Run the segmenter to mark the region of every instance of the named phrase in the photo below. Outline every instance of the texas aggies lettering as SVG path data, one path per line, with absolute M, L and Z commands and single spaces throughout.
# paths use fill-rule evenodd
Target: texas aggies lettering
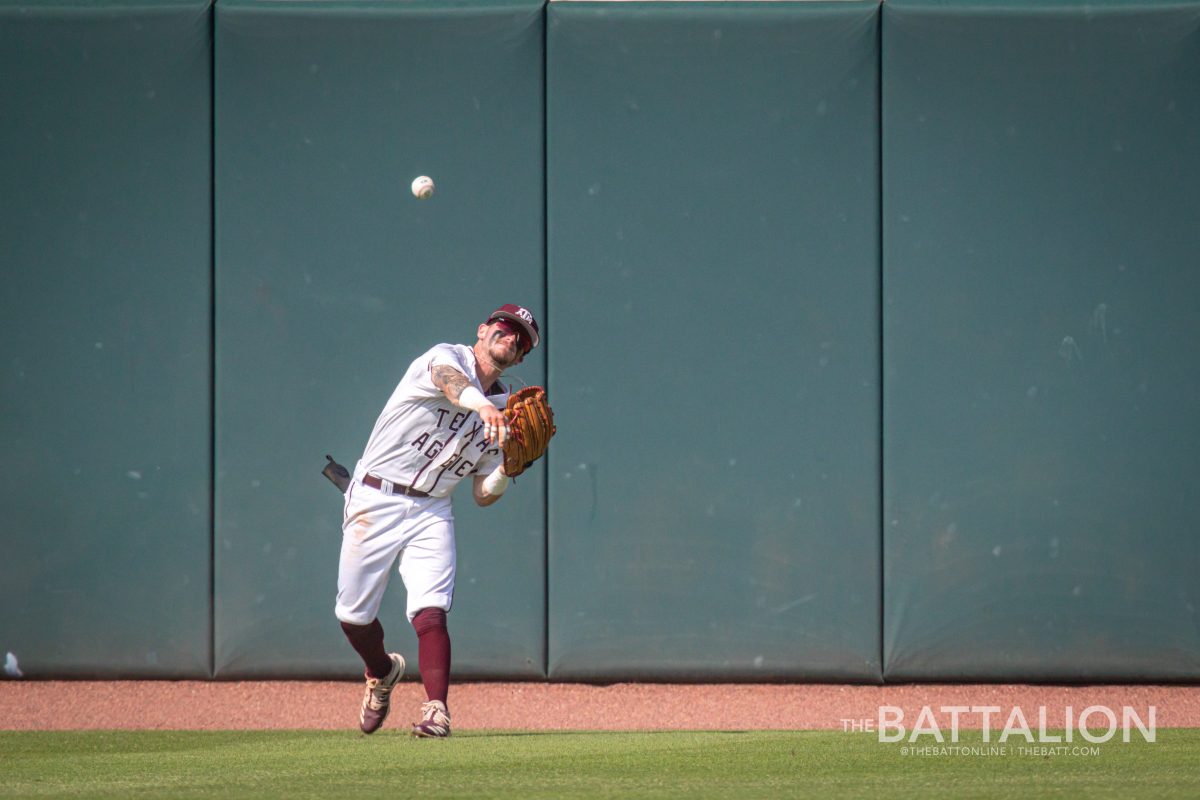
M 460 480 L 475 471 L 496 468 L 502 458 L 499 447 L 485 439 L 483 419 L 475 412 L 456 406 L 433 381 L 433 369 L 443 366 L 460 373 L 497 408 L 504 408 L 509 390 L 498 381 L 486 390 L 476 372 L 474 349 L 465 345 L 438 344 L 413 362 L 382 411 L 355 472 L 356 476 L 369 473 L 407 488 L 440 497 L 448 496 Z M 471 466 L 459 471 L 465 461 L 471 461 Z
M 438 429 L 424 432 L 410 444 L 421 451 L 425 457 L 429 459 L 426 469 L 433 463 L 453 439 L 433 438 L 444 435 L 441 429 L 446 428 L 449 433 L 454 434 L 462 430 L 464 424 L 470 418 L 472 427 L 468 429 L 458 450 L 454 452 L 451 458 L 440 466 L 438 479 L 434 481 L 434 489 L 440 482 L 441 476 L 448 472 L 457 478 L 462 478 L 474 471 L 479 458 L 486 454 L 495 455 L 499 452 L 498 448 L 489 448 L 489 443 L 481 436 L 485 424 L 470 412 L 456 412 L 447 425 L 446 418 L 450 412 L 445 409 L 438 409 Z M 488 398 L 501 408 L 507 401 L 507 392 L 498 397 L 494 394 Z M 467 455 L 473 455 L 476 461 L 468 460 Z M 467 450 L 479 451 L 473 453 Z
M 449 736 L 450 721 L 447 703 L 450 668 L 450 641 L 445 617 L 452 607 L 456 561 L 451 493 L 463 478 L 473 478 L 472 494 L 477 505 L 488 506 L 499 500 L 510 482 L 503 470 L 502 444 L 508 432 L 502 411 L 510 391 L 498 380 L 505 369 L 520 363 L 541 338 L 533 313 L 517 305 L 503 305 L 477 327 L 475 344 L 438 344 L 412 362 L 380 414 L 346 492 L 335 613 L 349 641 L 366 666 L 366 688 L 360 711 L 360 729 L 369 734 L 381 727 L 390 709 L 390 692 L 404 672 L 405 660 L 400 654 L 386 652 L 383 627 L 377 617 L 392 566 L 396 563 L 407 593 L 406 614 L 417 633 L 419 668 L 428 700 L 422 707 L 422 718 L 411 730 L 418 737 Z

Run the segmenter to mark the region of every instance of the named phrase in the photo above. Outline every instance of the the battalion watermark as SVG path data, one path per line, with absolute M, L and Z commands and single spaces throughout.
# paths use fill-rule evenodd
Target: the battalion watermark
M 843 732 L 874 732 L 881 744 L 900 744 L 900 755 L 922 757 L 985 757 L 989 756 L 1046 757 L 1056 756 L 1087 757 L 1100 755 L 1100 745 L 1118 740 L 1127 744 L 1137 737 L 1148 744 L 1156 741 L 1157 707 L 1149 706 L 1143 709 L 1123 705 L 1118 712 L 1105 705 L 1090 705 L 1077 712 L 1072 705 L 1052 710 L 1040 705 L 1031 716 L 1021 706 L 959 705 L 933 707 L 923 706 L 908 727 L 904 709 L 891 705 L 879 707 L 875 718 L 840 718 Z M 981 742 L 959 743 L 962 729 L 978 730 Z

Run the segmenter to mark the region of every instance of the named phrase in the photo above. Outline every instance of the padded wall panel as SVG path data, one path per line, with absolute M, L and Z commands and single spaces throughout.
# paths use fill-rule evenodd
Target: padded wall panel
M 1200 294 L 1200 194 L 1200 3 L 942 3 L 895 0 L 884 5 L 885 477 L 885 676 L 890 679 L 1103 680 L 1200 677 L 1197 607 L 1200 435 L 1194 399 L 1200 387 L 1200 363 L 1191 355 L 1200 327 L 1193 300 Z
M 548 7 L 548 137 L 550 384 L 561 428 L 550 453 L 550 675 L 556 679 L 879 679 L 879 460 L 877 6 L 873 3 L 567 3 Z
M 136 0 L 132 2 L 0 2 L 0 281 L 0 448 L 4 455 L 0 483 L 0 654 L 13 653 L 26 677 L 205 677 L 210 665 L 211 431 L 210 374 L 211 244 L 210 15 L 207 1 Z
M 438 341 L 474 342 L 476 325 L 501 302 L 519 302 L 541 311 L 543 292 L 543 24 L 540 3 L 372 2 L 318 3 L 233 0 L 217 7 L 217 378 L 216 666 L 218 676 L 352 676 L 362 668 L 333 618 L 342 502 L 319 472 L 329 451 L 352 468 L 382 407 L 411 360 Z M 541 676 L 544 662 L 544 484 L 536 470 L 499 505 L 477 510 L 464 488 L 457 504 L 459 577 L 452 625 L 456 676 Z M 395 574 L 381 615 L 390 647 L 409 654 L 415 674 L 415 637 L 404 616 L 404 588 Z M 409 183 L 421 173 L 434 177 L 439 190 L 427 203 L 413 199 Z M 530 383 L 542 383 L 544 364 L 540 350 L 513 373 Z

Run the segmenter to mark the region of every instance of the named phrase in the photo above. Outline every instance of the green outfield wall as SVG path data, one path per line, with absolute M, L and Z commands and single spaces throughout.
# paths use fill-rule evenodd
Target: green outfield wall
M 554 679 L 812 678 L 878 680 L 879 657 L 878 29 L 875 3 L 563 3 L 548 7 L 547 120 L 550 384 L 562 422 L 550 461 L 549 670 Z
M 320 474 L 326 452 L 352 467 L 406 365 L 436 341 L 471 341 L 476 324 L 501 302 L 526 303 L 542 319 L 545 343 L 512 373 L 516 383 L 547 385 L 560 427 L 549 454 L 490 509 L 457 502 L 458 585 L 451 621 L 456 677 L 485 679 L 754 681 L 1199 680 L 1200 424 L 1192 408 L 1200 377 L 1192 343 L 1200 332 L 1200 1 L 784 0 L 777 2 L 593 2 L 589 0 L 0 0 L 0 294 L 4 524 L 0 525 L 0 656 L 27 677 L 354 678 L 361 668 L 333 618 L 342 500 Z M 381 612 L 389 648 L 417 658 L 398 575 Z M 408 184 L 423 173 L 438 182 L 433 199 L 416 201 Z
M 460 341 L 507 297 L 540 309 L 544 299 L 543 106 L 543 12 L 540 2 L 322 3 L 233 0 L 216 9 L 216 264 L 217 318 L 215 671 L 217 676 L 354 675 L 357 661 L 334 617 L 342 502 L 319 472 L 329 451 L 353 468 L 380 411 L 410 362 L 437 341 Z M 543 474 L 534 469 L 507 502 L 485 512 L 465 498 L 456 505 L 459 571 L 453 618 L 455 669 L 466 675 L 529 677 L 543 675 L 545 631 L 545 495 Z M 415 654 L 416 638 L 405 618 L 402 586 L 397 576 L 381 613 L 391 648 Z M 545 355 L 538 351 L 514 373 L 530 384 L 545 383 Z M 436 176 L 437 201 L 417 202 L 408 187 L 421 174 Z
M 1193 398 L 1200 386 L 1200 365 L 1192 346 L 1200 332 L 1194 299 L 1200 295 L 1200 5 L 1151 3 L 953 4 L 896 0 L 883 6 L 884 146 L 884 651 L 888 679 L 1107 679 L 1200 677 L 1197 605 L 1200 439 Z
M 14 654 L 17 669 L 29 675 L 206 676 L 210 672 L 211 541 L 211 16 L 208 2 L 5 3 L 0 1 L 0 155 L 0 452 L 4 453 L 0 491 L 0 655 Z

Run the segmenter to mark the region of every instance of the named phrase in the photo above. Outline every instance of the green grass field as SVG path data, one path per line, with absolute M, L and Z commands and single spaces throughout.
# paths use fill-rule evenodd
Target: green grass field
M 833 732 L 460 732 L 448 741 L 414 740 L 399 731 L 385 730 L 369 738 L 354 732 L 275 731 L 247 732 L 0 732 L 0 797 L 102 797 L 423 798 L 449 797 L 552 798 L 629 796 L 687 798 L 738 797 L 1014 797 L 1159 798 L 1200 796 L 1200 729 L 1159 729 L 1156 743 L 1105 743 L 1092 755 L 1022 755 L 1010 752 L 1004 755 L 903 755 L 900 744 L 879 744 L 874 735 Z M 960 747 L 982 747 L 978 732 L 965 732 Z

